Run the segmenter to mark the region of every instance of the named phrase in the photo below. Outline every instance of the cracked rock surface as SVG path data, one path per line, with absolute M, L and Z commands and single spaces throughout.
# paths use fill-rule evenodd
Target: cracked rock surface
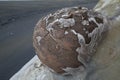
M 107 25 L 107 21 L 105 17 L 98 13 L 93 11 L 94 10 L 88 10 L 87 8 L 83 7 L 72 7 L 70 8 L 64 8 L 55 12 L 55 13 L 50 14 L 45 17 L 42 18 L 37 24 L 34 30 L 33 39 L 33 43 L 37 54 L 42 63 L 50 68 L 51 71 L 54 72 L 62 74 L 68 74 L 66 73 L 72 74 L 72 72 L 74 72 L 79 69 L 81 70 L 86 68 L 87 64 L 90 60 L 90 59 L 95 52 L 97 46 L 100 42 L 108 27 Z

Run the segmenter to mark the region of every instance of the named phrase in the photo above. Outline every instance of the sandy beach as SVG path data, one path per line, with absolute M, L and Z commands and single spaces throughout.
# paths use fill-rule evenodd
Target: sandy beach
M 30 2 L 25 1 L 17 2 L 18 1 L 12 2 L 7 2 L 1 1 L 0 4 L 0 80 L 7 80 L 13 75 L 27 62 L 35 55 L 34 49 L 32 45 L 32 35 L 34 27 L 37 22 L 41 17 L 46 15 L 51 12 L 53 12 L 64 7 L 77 6 L 84 6 L 89 8 L 93 8 L 97 2 L 97 0 L 90 0 L 86 1 L 80 0 L 55 0 L 57 1 L 49 0 L 41 0 L 39 1 L 28 1 Z

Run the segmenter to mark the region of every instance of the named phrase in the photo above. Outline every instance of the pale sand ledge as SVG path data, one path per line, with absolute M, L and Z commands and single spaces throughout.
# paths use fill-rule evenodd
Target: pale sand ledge
M 61 75 L 55 74 L 49 71 L 49 69 L 47 67 L 43 66 L 41 62 L 37 56 L 36 54 L 31 60 L 27 63 L 14 75 L 9 79 L 12 80 L 80 80 L 78 79 L 83 80 L 84 80 L 84 79 L 86 76 L 86 71 L 78 72 L 80 73 L 75 74 L 75 76 L 65 77 Z
M 42 73 L 40 72 L 40 68 L 42 69 L 42 68 L 41 66 L 39 69 L 39 67 L 41 64 L 40 60 L 38 58 L 36 54 L 32 59 L 19 70 L 10 80 L 37 80 L 35 79 L 37 75 L 38 77 L 38 74 Z M 29 74 L 28 75 L 28 73 L 29 73 Z
M 31 60 L 27 63 L 14 75 L 9 79 L 12 80 L 53 80 L 52 76 L 49 75 L 51 75 L 51 71 L 50 73 L 49 71 L 46 67 L 42 66 L 42 63 L 41 62 L 37 56 L 36 54 Z

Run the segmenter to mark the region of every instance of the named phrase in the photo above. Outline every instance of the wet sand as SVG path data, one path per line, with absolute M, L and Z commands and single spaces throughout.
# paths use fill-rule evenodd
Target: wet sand
M 57 11 L 55 10 L 65 7 L 80 5 L 81 6 L 85 6 L 90 8 L 95 7 L 93 6 L 97 3 L 96 1 L 98 0 L 88 1 L 84 1 L 82 2 L 78 0 L 60 0 L 54 1 L 50 0 L 46 2 L 47 1 L 42 0 L 38 2 L 32 2 L 34 1 L 28 2 L 0 2 L 0 80 L 7 80 L 15 73 L 27 62 L 32 58 L 35 54 L 34 50 L 32 46 L 32 35 L 34 27 L 38 20 L 43 16 L 51 12 Z

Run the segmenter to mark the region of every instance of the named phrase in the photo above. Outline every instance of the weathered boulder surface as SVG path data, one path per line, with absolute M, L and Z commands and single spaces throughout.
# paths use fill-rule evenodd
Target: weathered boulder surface
M 92 63 L 93 61 L 96 65 L 95 69 L 96 68 L 92 74 L 91 74 L 89 79 L 87 80 L 100 80 L 98 79 L 103 80 L 120 80 L 119 73 L 120 75 L 120 63 L 119 65 L 120 59 L 120 36 L 119 38 L 120 30 L 120 0 L 100 0 L 99 2 L 94 9 L 96 9 L 94 10 L 102 13 L 102 14 L 107 16 L 109 18 L 110 22 L 110 28 L 108 34 L 104 40 L 98 48 L 97 52 L 93 58 L 93 59 Z
M 108 27 L 108 23 L 106 17 L 105 17 L 98 13 L 93 11 L 94 10 L 88 10 L 87 8 L 83 7 L 72 7 L 68 8 L 64 8 L 55 12 L 56 13 L 50 14 L 40 20 L 37 24 L 34 30 L 33 38 L 33 42 L 36 52 L 38 56 L 42 62 L 44 64 L 48 67 L 54 72 L 62 74 L 73 74 L 81 68 L 86 68 L 87 64 L 90 60 L 90 59 L 93 55 L 94 54 L 98 44 L 99 44 L 104 35 L 106 35 Z

